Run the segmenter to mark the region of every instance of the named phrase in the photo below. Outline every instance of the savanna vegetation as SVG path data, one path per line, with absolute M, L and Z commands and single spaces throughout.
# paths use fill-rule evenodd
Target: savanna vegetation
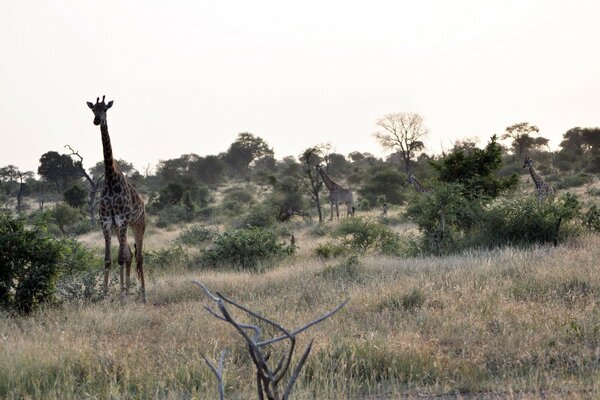
M 309 399 L 427 397 L 540 398 L 592 398 L 600 396 L 600 277 L 596 260 L 600 254 L 600 218 L 597 177 L 600 167 L 600 129 L 575 127 L 565 133 L 559 151 L 550 151 L 538 127 L 528 123 L 513 124 L 502 136 L 458 141 L 442 154 L 428 154 L 422 141 L 428 132 L 419 114 L 387 114 L 376 122 L 375 138 L 391 153 L 385 160 L 368 153 L 337 154 L 331 144 L 315 144 L 298 155 L 277 160 L 267 141 L 251 133 L 240 133 L 228 149 L 217 155 L 186 154 L 140 171 L 122 159 L 117 162 L 146 199 L 149 221 L 144 248 L 148 305 L 137 301 L 135 278 L 126 305 L 118 297 L 118 272 L 113 271 L 109 294 L 104 298 L 101 288 L 104 242 L 96 220 L 98 196 L 103 184 L 103 163 L 90 164 L 70 146 L 64 154 L 51 150 L 41 156 L 37 175 L 9 164 L 0 170 L 0 398 L 22 398 L 218 398 L 217 380 L 203 357 L 216 364 L 224 347 L 223 381 L 226 399 L 255 397 L 255 375 L 248 349 L 232 327 L 203 309 L 212 302 L 191 280 L 199 280 L 212 289 L 293 330 L 349 299 L 342 310 L 299 336 L 295 364 L 312 338 L 314 344 L 292 391 L 292 398 Z M 320 164 L 334 181 L 353 190 L 356 213 L 352 218 L 329 221 L 328 193 L 315 168 Z M 534 160 L 535 171 L 556 190 L 555 196 L 540 202 L 536 198 L 532 178 L 522 162 L 526 155 Z M 235 314 L 244 323 L 259 325 L 267 337 L 279 334 L 256 318 Z M 406 181 L 408 175 L 416 176 L 426 189 L 418 193 Z M 276 344 L 272 350 L 274 361 L 284 350 Z

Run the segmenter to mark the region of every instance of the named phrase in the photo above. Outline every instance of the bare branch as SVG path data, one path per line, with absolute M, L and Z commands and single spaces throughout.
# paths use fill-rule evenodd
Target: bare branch
M 217 370 L 202 352 L 201 355 L 204 360 L 217 379 L 218 383 L 219 396 L 220 400 L 224 400 L 224 391 L 223 370 L 224 360 L 227 350 L 225 349 L 221 352 L 218 366 Z
M 312 321 L 298 329 L 290 333 L 290 336 L 295 336 L 311 327 L 332 316 L 345 306 L 349 300 L 349 298 L 343 302 L 331 311 Z M 264 341 L 256 343 L 259 347 L 274 343 L 282 340 L 287 339 L 287 336 L 280 336 L 278 337 L 274 338 Z
M 288 399 L 291 392 L 292 388 L 295 383 L 308 356 L 312 348 L 313 340 L 311 340 L 308 346 L 296 367 L 295 367 L 289 382 L 284 392 L 283 399 Z

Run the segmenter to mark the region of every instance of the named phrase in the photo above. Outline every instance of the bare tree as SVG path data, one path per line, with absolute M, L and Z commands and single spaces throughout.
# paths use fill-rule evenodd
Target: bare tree
M 71 151 L 70 155 L 79 158 L 79 161 L 75 162 L 75 165 L 80 171 L 85 178 L 89 185 L 89 191 L 88 212 L 90 219 L 91 226 L 96 224 L 96 213 L 97 203 L 96 196 L 101 186 L 100 184 L 104 177 L 104 175 L 100 175 L 99 177 L 94 180 L 87 172 L 83 166 L 83 157 L 69 145 L 64 146 Z
M 423 150 L 425 146 L 422 140 L 430 133 L 423 123 L 423 119 L 419 114 L 410 112 L 402 112 L 400 113 L 392 113 L 384 115 L 382 118 L 378 119 L 376 123 L 382 130 L 376 132 L 373 134 L 383 148 L 398 151 L 403 159 L 405 172 L 409 175 L 411 161 L 414 157 L 416 152 Z
M 227 322 L 233 326 L 246 342 L 251 358 L 256 370 L 256 380 L 258 399 L 262 400 L 266 399 L 273 400 L 288 399 L 294 385 L 311 350 L 313 341 L 310 342 L 297 364 L 288 375 L 296 345 L 296 336 L 313 326 L 332 316 L 347 303 L 349 298 L 329 312 L 293 331 L 290 331 L 279 324 L 228 298 L 218 292 L 214 295 L 203 283 L 196 281 L 192 282 L 197 285 L 215 302 L 218 312 L 207 306 L 203 306 L 209 313 L 218 319 Z M 266 340 L 261 339 L 261 328 L 255 325 L 238 322 L 232 315 L 227 306 L 232 306 L 249 316 L 257 319 L 281 332 L 283 334 Z M 268 364 L 272 354 L 267 346 L 283 341 L 288 341 L 289 346 L 287 351 L 282 355 L 274 368 Z M 219 368 L 215 368 L 203 354 L 203 357 L 211 370 L 218 380 L 220 399 L 224 399 L 223 370 L 224 351 L 220 358 Z M 279 385 L 285 376 L 290 377 L 282 392 Z

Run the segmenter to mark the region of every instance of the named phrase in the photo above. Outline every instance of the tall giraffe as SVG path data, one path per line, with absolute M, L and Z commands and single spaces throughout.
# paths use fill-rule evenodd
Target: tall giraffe
M 116 233 L 119 242 L 118 261 L 120 268 L 120 280 L 121 296 L 124 301 L 130 284 L 130 269 L 133 256 L 127 241 L 127 234 L 128 226 L 132 227 L 135 243 L 136 270 L 141 287 L 142 302 L 147 302 L 145 287 L 142 250 L 144 233 L 146 226 L 146 219 L 144 202 L 141 196 L 129 182 L 119 168 L 113 157 L 112 149 L 107 125 L 106 112 L 113 106 L 113 101 L 104 102 L 105 96 L 103 96 L 101 103 L 97 97 L 96 104 L 87 101 L 88 106 L 94 113 L 93 124 L 100 127 L 103 149 L 105 172 L 105 181 L 101 196 L 99 210 L 101 224 L 105 242 L 104 294 L 107 295 L 110 269 L 112 265 L 111 252 L 112 231 Z M 126 277 L 124 280 L 124 267 L 126 267 Z
M 427 193 L 431 190 L 430 189 L 424 186 L 418 181 L 414 175 L 409 175 L 406 182 L 407 183 L 411 184 L 417 192 L 422 193 Z
M 337 219 L 339 220 L 339 204 L 345 204 L 347 208 L 347 217 L 354 215 L 353 196 L 351 190 L 343 187 L 334 182 L 325 172 L 320 165 L 317 166 L 318 170 L 322 177 L 325 184 L 329 191 L 329 199 L 331 211 L 331 215 L 330 220 L 333 220 L 333 209 L 335 205 Z
M 543 203 L 549 195 L 551 199 L 554 196 L 555 192 L 552 186 L 544 181 L 542 177 L 535 171 L 532 164 L 533 162 L 528 156 L 524 160 L 523 168 L 528 168 L 535 185 L 536 191 L 536 198 L 539 204 Z

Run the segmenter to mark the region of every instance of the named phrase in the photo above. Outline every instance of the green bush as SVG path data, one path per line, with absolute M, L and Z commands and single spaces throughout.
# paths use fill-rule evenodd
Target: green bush
M 53 221 L 58 227 L 62 234 L 66 234 L 73 233 L 71 228 L 84 220 L 82 212 L 78 209 L 73 207 L 66 203 L 57 203 L 52 210 L 52 217 Z
M 65 191 L 63 194 L 64 201 L 72 207 L 77 208 L 82 208 L 86 203 L 87 191 L 78 184 L 75 184 Z
M 339 256 L 345 253 L 346 249 L 344 246 L 329 242 L 327 243 L 323 243 L 318 245 L 315 250 L 316 255 L 324 259 L 334 258 Z
M 591 176 L 587 174 L 578 174 L 580 175 L 567 176 L 565 177 L 554 185 L 557 190 L 565 189 L 582 186 L 587 184 Z
M 587 229 L 591 231 L 600 232 L 600 209 L 594 204 L 589 210 L 582 215 L 583 226 Z
M 398 250 L 400 245 L 400 237 L 388 227 L 380 223 L 375 220 L 361 217 L 357 217 L 344 220 L 333 232 L 334 236 L 341 239 L 344 246 L 354 251 L 365 252 L 369 250 L 375 249 L 382 253 L 390 255 L 398 254 Z
M 169 226 L 175 224 L 192 221 L 194 217 L 194 213 L 192 212 L 184 206 L 178 205 L 173 205 L 160 209 L 157 214 L 158 218 L 156 225 L 157 227 L 164 228 Z
M 257 227 L 248 229 L 234 229 L 217 236 L 212 246 L 203 253 L 200 260 L 204 266 L 223 267 L 225 266 L 244 269 L 258 269 L 261 264 L 265 261 L 292 254 L 296 248 L 279 241 L 277 235 L 274 231 L 267 229 Z
M 176 267 L 189 264 L 190 258 L 179 243 L 178 245 L 167 247 L 159 250 L 147 252 L 144 259 L 146 265 L 151 265 L 161 269 Z
M 206 227 L 202 225 L 193 225 L 187 228 L 186 228 L 179 234 L 175 240 L 175 243 L 183 245 L 192 246 L 197 246 L 201 244 L 209 241 L 213 239 L 217 233 L 215 230 Z
M 265 204 L 260 204 L 253 207 L 233 224 L 239 228 L 251 228 L 255 227 L 262 228 L 266 228 L 274 226 L 276 222 L 276 216 L 273 208 Z
M 329 233 L 330 233 L 331 229 L 329 225 L 322 223 L 320 223 L 315 225 L 308 230 L 308 234 L 313 237 L 321 237 L 325 236 Z
M 0 220 L 0 304 L 6 308 L 24 313 L 28 313 L 35 309 L 38 305 L 51 299 L 55 291 L 55 284 L 60 270 L 61 254 L 62 247 L 60 242 L 44 235 L 39 229 L 25 230 L 23 219 L 16 219 L 6 212 L 1 212 Z
M 406 176 L 394 169 L 389 168 L 375 172 L 359 191 L 361 198 L 368 200 L 371 205 L 376 205 L 381 204 L 381 198 L 391 204 L 403 204 L 406 200 L 405 190 L 403 189 L 403 185 L 406 179 Z
M 577 226 L 572 224 L 580 215 L 580 203 L 575 195 L 568 193 L 553 202 L 547 201 L 543 205 L 538 205 L 537 201 L 531 197 L 510 199 L 499 202 L 485 209 L 477 228 L 471 237 L 466 240 L 469 247 L 494 247 L 508 245 L 523 246 L 537 244 L 552 243 L 556 244 L 559 240 L 578 234 Z

